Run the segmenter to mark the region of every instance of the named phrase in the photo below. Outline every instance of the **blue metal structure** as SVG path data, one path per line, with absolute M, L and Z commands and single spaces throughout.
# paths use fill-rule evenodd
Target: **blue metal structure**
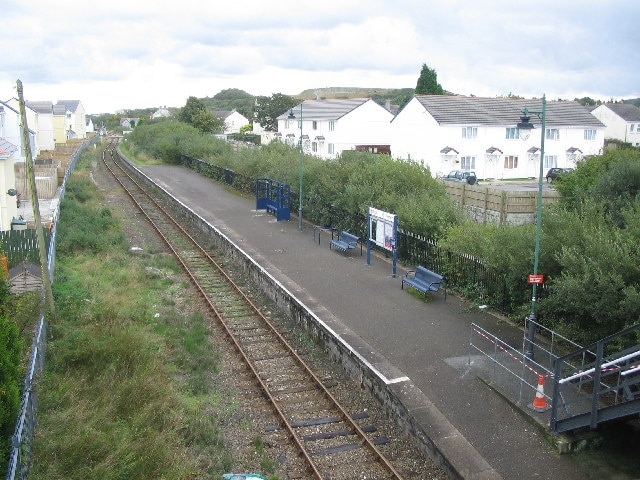
M 266 210 L 275 214 L 277 221 L 286 221 L 290 220 L 290 185 L 279 182 L 269 178 L 258 178 L 256 182 L 255 190 L 256 194 L 256 210 Z

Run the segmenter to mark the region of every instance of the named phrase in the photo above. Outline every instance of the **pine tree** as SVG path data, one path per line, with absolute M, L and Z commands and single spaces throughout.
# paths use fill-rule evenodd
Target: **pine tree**
M 420 94 L 443 95 L 445 94 L 444 90 L 441 85 L 437 82 L 437 74 L 435 70 L 430 68 L 425 64 L 423 63 L 420 75 L 416 85 L 415 94 Z

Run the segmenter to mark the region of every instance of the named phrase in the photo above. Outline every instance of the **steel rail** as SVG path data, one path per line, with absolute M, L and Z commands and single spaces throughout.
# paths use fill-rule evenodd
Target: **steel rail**
M 279 343 L 312 380 L 323 396 L 328 399 L 340 414 L 341 418 L 360 439 L 362 444 L 372 452 L 379 463 L 397 479 L 402 479 L 401 475 L 380 451 L 362 429 L 351 417 L 323 383 L 272 323 L 226 272 L 223 267 L 202 248 L 196 239 L 183 228 L 164 207 L 157 202 L 119 163 L 122 160 L 113 143 L 108 146 L 103 155 L 105 165 L 162 239 L 178 260 L 182 267 L 205 300 L 257 381 L 274 408 L 294 443 L 315 477 L 320 480 L 324 478 L 285 413 L 281 408 L 278 401 L 273 395 L 270 388 L 261 377 L 253 362 L 247 354 L 234 333 L 224 319 L 224 315 L 210 298 L 208 293 L 183 259 L 183 255 L 175 249 L 173 244 L 163 231 L 147 213 L 131 191 L 122 183 L 118 176 L 106 162 L 105 155 L 108 151 L 114 163 L 137 187 L 153 205 L 163 213 L 176 228 L 182 232 L 199 254 L 203 255 L 224 279 L 233 290 L 241 296 L 243 300 L 253 313 L 259 317 L 277 339 Z

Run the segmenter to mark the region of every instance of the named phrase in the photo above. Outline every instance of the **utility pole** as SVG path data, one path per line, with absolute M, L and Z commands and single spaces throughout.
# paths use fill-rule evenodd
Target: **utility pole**
M 22 129 L 23 141 L 25 152 L 26 176 L 30 191 L 30 197 L 33 213 L 41 267 L 41 272 L 43 284 L 45 292 L 45 298 L 50 318 L 50 321 L 55 321 L 55 308 L 46 254 L 46 249 L 44 235 L 41 220 L 35 180 L 33 161 L 30 145 L 27 120 L 23 94 L 23 88 L 21 80 L 17 80 L 17 88 L 20 110 Z

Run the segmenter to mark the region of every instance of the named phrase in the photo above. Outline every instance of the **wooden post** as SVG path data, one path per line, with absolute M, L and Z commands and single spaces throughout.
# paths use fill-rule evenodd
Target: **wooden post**
M 24 149 L 25 149 L 26 179 L 30 188 L 30 196 L 34 217 L 35 228 L 42 274 L 42 279 L 45 292 L 45 298 L 49 312 L 50 320 L 55 320 L 55 308 L 46 255 L 46 250 L 43 229 L 40 216 L 37 192 L 36 188 L 32 154 L 30 146 L 29 132 L 23 95 L 23 88 L 21 80 L 17 80 L 17 87 L 21 118 Z

